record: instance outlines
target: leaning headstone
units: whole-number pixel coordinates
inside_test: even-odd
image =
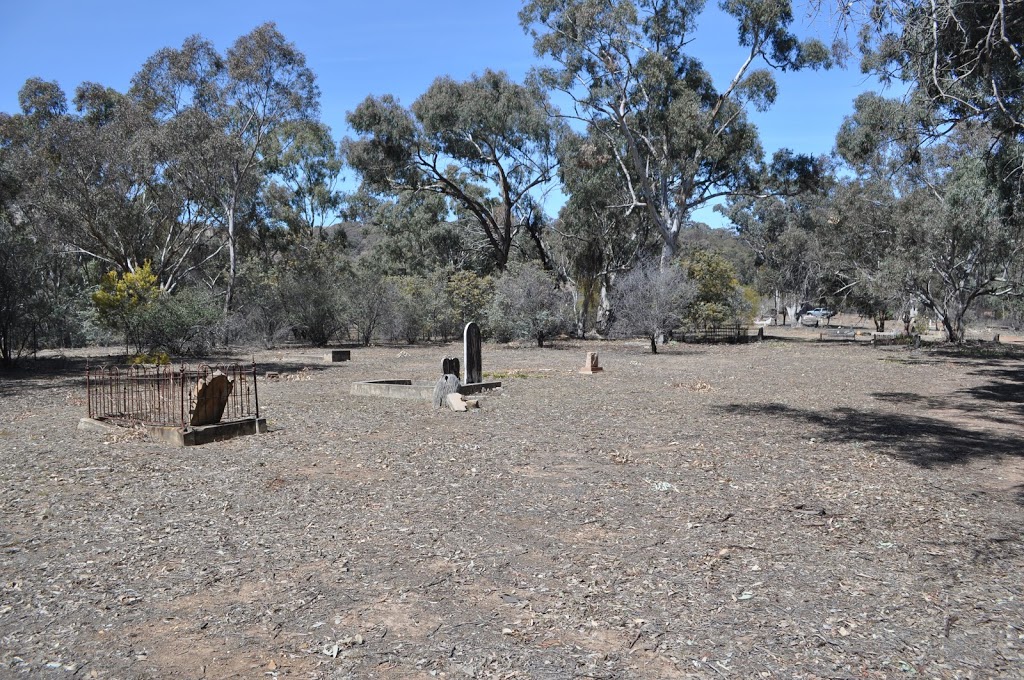
[[[432,401],[434,408],[443,408],[448,406],[448,395],[453,394],[457,394],[461,385],[458,377],[453,374],[445,374],[436,382],[432,397]]]
[[[595,352],[587,352],[585,365],[581,368],[579,372],[585,374],[591,374],[603,371],[603,368],[599,366],[598,354]]]
[[[219,423],[221,419],[234,383],[222,372],[218,370],[199,380],[196,393],[196,403],[190,421],[190,425],[196,427]]]
[[[464,366],[463,383],[469,384],[482,382],[481,332],[477,323],[471,322],[466,325],[464,332]]]
[[[460,375],[460,360],[456,357],[446,357],[442,363],[442,375],[451,374],[456,376]]]

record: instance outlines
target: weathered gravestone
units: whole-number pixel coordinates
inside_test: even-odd
[[[228,400],[233,388],[233,383],[226,374],[218,370],[198,381],[196,393],[196,402],[191,416],[190,425],[196,427],[215,424],[220,422]]]
[[[466,325],[464,332],[464,366],[463,383],[469,384],[482,382],[481,332],[477,323],[471,322]]]
[[[452,394],[457,394],[461,385],[458,377],[453,374],[444,374],[437,382],[434,389],[432,397],[432,401],[434,408],[443,408],[448,407],[448,396]]]
[[[603,368],[599,366],[598,354],[595,352],[588,352],[586,356],[586,362],[579,372],[585,374],[591,374],[603,371]]]
[[[443,359],[442,366],[442,375],[452,374],[457,376],[460,375],[460,360],[456,357],[447,357]]]

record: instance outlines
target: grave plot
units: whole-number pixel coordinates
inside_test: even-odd
[[[87,370],[87,417],[79,421],[79,429],[106,429],[126,427],[142,427],[152,436],[177,445],[190,446],[266,431],[266,420],[260,416],[255,367],[246,368],[238,364],[222,367],[201,366],[197,368],[162,366],[107,367]]]
[[[448,391],[464,395],[468,395],[501,388],[502,383],[498,381],[483,382],[482,377],[482,344],[479,326],[473,321],[466,325],[464,333],[464,359],[462,379],[458,380],[460,365],[458,358],[446,357],[442,362],[442,382],[447,375],[455,378],[459,385]],[[357,382],[351,386],[350,394],[357,396],[369,396],[430,401],[436,401],[437,382],[421,381],[401,378],[395,379],[391,378]]]

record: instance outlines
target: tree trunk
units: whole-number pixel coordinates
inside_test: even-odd
[[[538,333],[537,336],[537,346],[542,348],[543,346],[544,348],[544,334],[542,333]]]
[[[651,349],[653,354],[657,354],[657,344],[656,340],[657,338],[655,334],[650,335],[650,343]]]

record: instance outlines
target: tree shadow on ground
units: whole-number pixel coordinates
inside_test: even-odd
[[[840,408],[827,413],[790,407],[779,403],[755,403],[751,404],[732,404],[719,407],[726,415],[782,418],[819,428],[816,437],[823,441],[867,443],[895,456],[925,468],[953,466],[981,458],[1024,457],[1024,438],[1002,432],[985,432],[962,427],[945,420],[923,416]]]

